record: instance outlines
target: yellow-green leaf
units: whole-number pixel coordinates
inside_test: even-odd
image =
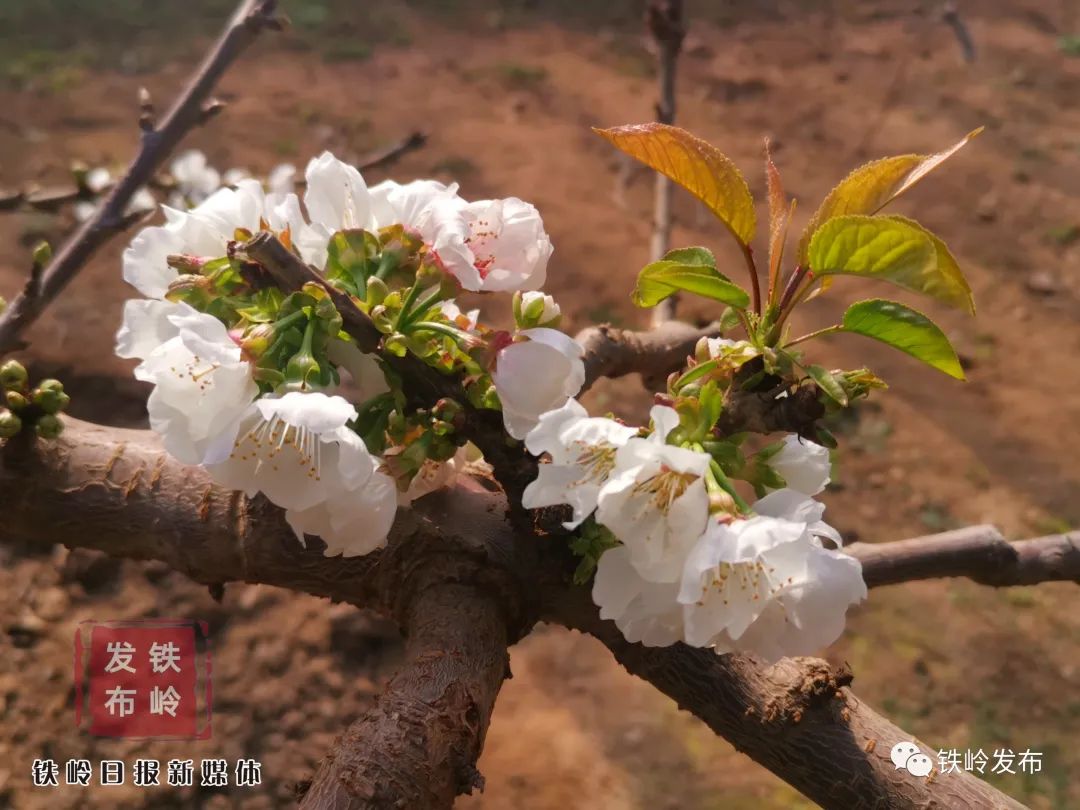
[[[815,365],[804,365],[804,369],[821,390],[843,407],[847,407],[849,399],[843,388],[830,371],[821,366]]]
[[[951,255],[940,240],[916,223],[901,217],[842,216],[831,219],[819,228],[811,241],[807,259],[810,268],[816,276],[845,274],[882,279],[964,310],[973,311],[970,289]]]
[[[902,351],[936,369],[959,380],[964,380],[965,376],[956,353],[948,339],[941,329],[922,313],[896,302],[880,299],[871,299],[853,304],[846,312],[843,318],[843,327],[845,331],[876,339]]]
[[[680,290],[689,292],[739,308],[745,308],[749,303],[749,297],[745,290],[730,281],[713,267],[695,264],[681,263],[677,261],[661,260],[646,266],[640,273],[632,297],[635,304],[641,307],[651,307]]]
[[[875,214],[891,201],[907,191],[957,152],[983,130],[979,128],[949,148],[933,155],[912,154],[886,158],[863,165],[852,172],[828,194],[817,211],[811,218],[800,240],[798,257],[801,263],[806,259],[811,238],[819,227],[833,217],[849,214]]]
[[[755,207],[747,183],[732,161],[712,145],[677,127],[657,123],[594,130],[617,148],[681,185],[705,204],[745,247],[754,238],[756,223]]]

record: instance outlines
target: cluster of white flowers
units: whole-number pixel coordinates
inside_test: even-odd
[[[188,153],[171,166],[184,203],[203,197],[193,209],[164,207],[165,224],[141,230],[123,256],[123,277],[146,298],[127,301],[117,341],[117,355],[140,360],[134,375],[154,386],[148,401],[149,420],[169,452],[182,462],[203,465],[223,486],[266,497],[283,508],[301,543],[305,534],[322,537],[329,554],[361,555],[385,544],[397,505],[450,483],[463,465],[461,454],[444,462],[426,461],[401,493],[385,459],[372,453],[351,426],[359,412],[333,385],[291,390],[260,388],[255,362],[242,347],[241,335],[214,316],[168,295],[178,279],[177,257],[197,263],[229,255],[238,231],[254,232],[267,227],[283,235],[304,260],[320,269],[326,266],[329,240],[341,230],[398,227],[421,239],[433,260],[467,291],[525,291],[529,299],[514,299],[535,316],[530,323],[552,323],[559,315],[552,299],[534,291],[543,283],[552,248],[535,207],[515,198],[467,203],[454,187],[427,180],[402,185],[388,181],[369,188],[357,170],[326,153],[308,163],[303,201],[292,192],[292,173],[280,171],[268,192],[258,180],[229,176],[227,187],[199,153]],[[561,406],[580,389],[584,376],[581,346],[555,329],[536,327],[501,336],[490,372],[509,433],[520,438],[533,428],[542,413]],[[347,371],[361,402],[388,390],[376,359],[332,335],[329,360]],[[477,312],[462,313],[453,301],[442,301],[442,312],[465,333],[477,329]]]
[[[723,652],[751,652],[773,659],[812,652],[837,639],[843,628],[846,609],[867,595],[859,562],[842,551],[824,546],[821,537],[840,545],[839,534],[822,520],[824,506],[812,498],[826,488],[830,469],[827,449],[790,434],[767,462],[787,484],[751,504],[752,514],[734,517],[728,511],[711,512],[707,476],[712,459],[703,452],[666,443],[680,419],[672,408],[657,405],[651,411],[652,431],[648,434],[606,418],[590,417],[578,401],[573,400],[543,416],[525,439],[530,452],[548,457],[522,499],[528,509],[566,504],[574,509],[568,528],[577,527],[591,514],[622,543],[600,556],[592,595],[604,618],[614,620],[628,640],[661,647],[678,641]]]

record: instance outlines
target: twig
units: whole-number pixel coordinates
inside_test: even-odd
[[[870,587],[940,577],[965,577],[984,585],[997,586],[1028,585],[1051,581],[1069,581],[1080,583],[1080,531],[1011,542],[1005,540],[994,526],[980,525],[927,536],[886,543],[854,543],[843,549],[862,560],[864,578]]]
[[[428,134],[421,131],[413,131],[400,140],[381,149],[375,151],[362,158],[356,167],[361,171],[384,167],[394,162],[407,153],[422,148],[427,142]]]
[[[203,121],[203,102],[224,72],[261,31],[267,28],[278,29],[284,23],[275,14],[276,0],[243,0],[226,28],[160,126],[143,129],[139,150],[126,173],[113,188],[91,218],[74,233],[57,253],[44,272],[36,295],[20,294],[0,317],[0,356],[23,345],[20,336],[78,273],[101,245],[125,226],[127,205],[139,188],[149,182],[160,166],[184,136]]]
[[[651,0],[646,12],[646,25],[658,49],[659,98],[656,108],[656,118],[659,123],[674,124],[676,110],[676,98],[675,83],[678,58],[685,34],[681,0]],[[660,261],[670,249],[673,183],[664,175],[658,172],[655,176],[653,227],[651,242],[651,261]],[[672,295],[658,304],[653,310],[653,326],[657,326],[676,317],[677,295]]]
[[[46,550],[56,543],[98,549],[118,557],[161,560],[205,585],[235,580],[272,584],[376,609],[408,627],[412,608],[423,593],[448,582],[471,586],[500,610],[508,644],[517,641],[541,616],[598,637],[628,670],[658,687],[751,757],[827,808],[881,807],[1016,808],[1020,806],[969,773],[940,774],[930,780],[897,775],[888,755],[893,743],[914,737],[881,717],[845,688],[851,677],[814,658],[787,659],[770,668],[746,656],[724,656],[679,644],[663,649],[627,643],[613,623],[601,621],[587,589],[569,585],[565,544],[508,528],[504,518],[506,503],[499,496],[460,488],[430,495],[398,515],[387,549],[354,559],[323,558],[314,537],[306,550],[296,542],[280,511],[261,498],[251,499],[212,484],[204,470],[182,466],[164,454],[157,436],[147,431],[107,429],[68,419],[65,433],[52,443],[21,436],[0,451],[0,491],[18,494],[5,503],[0,542],[26,542]],[[471,692],[477,711],[457,718],[477,729],[476,735],[453,726],[443,732],[465,741],[464,750],[471,758],[486,726],[487,692]],[[422,777],[444,783],[471,772],[453,757],[432,763]],[[403,745],[425,745],[431,737],[408,724],[403,730]],[[477,664],[476,673],[493,689],[492,667]]]
[[[974,42],[969,30],[960,16],[955,0],[945,0],[941,14],[942,20],[950,26],[961,48],[964,61],[969,64],[976,60],[976,50]]]

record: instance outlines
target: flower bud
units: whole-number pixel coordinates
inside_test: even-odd
[[[47,414],[55,414],[63,410],[70,401],[70,397],[63,391],[62,387],[58,390],[54,387],[46,388],[40,385],[32,391],[31,402]]]
[[[52,251],[51,247],[47,241],[41,240],[34,248],[32,254],[33,263],[35,268],[43,268],[52,259]]]
[[[711,352],[708,337],[702,337],[696,342],[694,350],[694,358],[698,363],[702,363],[711,359]]]
[[[245,357],[256,360],[262,356],[270,346],[276,336],[276,331],[273,325],[268,323],[259,323],[246,330],[240,338],[238,343]]]
[[[54,439],[58,437],[63,430],[63,423],[57,416],[50,414],[46,414],[36,419],[35,428],[38,436],[44,439]]]
[[[0,365],[0,384],[4,389],[11,390],[25,389],[28,382],[28,376],[26,370],[18,361],[11,359]]]
[[[378,277],[372,276],[366,281],[366,302],[369,307],[375,307],[382,304],[389,293],[389,289],[384,281]]]
[[[514,293],[513,302],[513,310],[516,324],[519,329],[526,329],[540,327],[556,327],[561,319],[561,309],[551,296],[539,291],[531,291],[523,293],[519,292]]]
[[[27,397],[23,394],[14,390],[9,390],[5,392],[5,398],[7,407],[14,411],[20,411],[26,408],[29,404]]]
[[[167,256],[166,261],[167,265],[175,270],[180,274],[201,274],[202,271],[208,260],[205,258],[187,254],[174,254]]]
[[[0,315],[2,315],[7,308],[8,304],[4,297],[0,296]]]
[[[732,515],[737,513],[738,509],[734,500],[730,494],[724,491],[720,490],[709,493],[709,510],[710,514],[717,514],[719,513]]]
[[[212,280],[206,276],[195,274],[178,275],[170,284],[165,296],[166,300],[176,303],[184,302],[201,311],[211,301],[214,295],[214,286]]]
[[[407,337],[398,333],[391,335],[384,340],[384,348],[391,353],[399,357],[404,357],[407,352],[408,346],[408,341]]]
[[[15,436],[21,429],[22,425],[22,421],[17,415],[6,409],[0,409],[0,439],[9,439]]]

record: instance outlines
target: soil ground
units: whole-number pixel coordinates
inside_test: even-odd
[[[875,156],[942,149],[979,125],[987,129],[967,150],[897,206],[946,238],[970,277],[980,312],[975,319],[920,303],[954,338],[968,369],[969,382],[957,383],[854,336],[821,343],[814,351],[830,367],[869,365],[892,386],[841,426],[836,480],[825,496],[830,520],[852,539],[886,541],[974,523],[992,522],[1014,538],[1080,525],[1080,198],[1080,64],[1071,2],[986,0],[961,6],[979,53],[968,65],[933,2],[691,4],[691,32],[680,68],[678,121],[728,152],[762,195],[761,140],[769,134],[789,192],[800,199],[799,227],[824,193],[853,166]],[[284,807],[337,733],[369,706],[400,655],[394,629],[353,609],[266,587],[229,586],[221,604],[177,573],[61,549],[44,558],[7,546],[0,553],[0,805],[17,808]],[[296,31],[258,44],[220,86],[228,110],[188,140],[221,168],[237,165],[264,172],[283,159],[300,164],[325,147],[353,159],[418,127],[430,133],[429,144],[391,167],[392,177],[457,179],[466,197],[519,195],[539,206],[556,247],[548,288],[562,304],[571,331],[595,322],[646,323],[628,298],[634,273],[647,261],[651,183],[644,172],[628,172],[588,127],[650,120],[655,81],[633,3],[614,9],[600,3],[383,3],[371,14],[310,0],[295,3]],[[1042,751],[1041,773],[991,775],[992,783],[1035,808],[1080,807],[1080,603],[1075,584],[994,591],[961,581],[936,581],[876,590],[825,656],[852,665],[859,695],[938,748]],[[488,788],[458,804],[470,810],[581,808],[799,808],[808,802],[614,663],[599,643],[559,629],[542,627],[512,650],[513,679],[504,686],[480,765]],[[163,108],[183,81],[227,3],[209,0],[148,16],[143,3],[10,2],[0,27],[0,186],[61,183],[70,160],[123,165],[136,145],[135,91],[144,84]],[[72,635],[79,620],[187,616],[210,622],[214,652],[215,734],[203,744],[96,741],[73,730],[70,672]],[[118,271],[122,237],[104,250],[34,328],[25,360],[67,381],[76,415],[128,426],[142,423],[144,394],[111,347],[126,289]],[[33,758],[181,756],[261,759],[265,784],[259,789],[32,789],[29,776]],[[57,240],[72,226],[68,213],[0,215],[0,291],[10,298],[26,278],[29,244],[42,235]],[[739,273],[725,235],[680,194],[673,242],[710,245]],[[802,326],[825,326],[849,300],[882,290],[846,281],[804,310]],[[593,405],[638,418],[649,401],[634,380],[602,386]]]

